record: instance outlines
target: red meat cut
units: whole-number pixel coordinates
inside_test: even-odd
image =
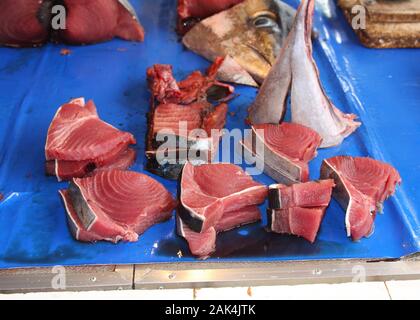
[[[356,241],[371,234],[373,230],[374,220],[378,211],[381,212],[383,207],[383,202],[389,197],[395,193],[396,186],[401,183],[401,178],[396,169],[385,163],[369,158],[342,156],[324,160],[321,170],[321,178],[327,178],[334,179],[337,186],[334,191],[334,196],[341,205],[346,211],[346,215],[345,222],[347,231],[347,235]]]
[[[99,162],[109,154],[115,152],[115,150],[124,150],[131,144],[135,144],[136,141],[132,134],[126,132],[122,132],[99,118],[93,100],[85,104],[83,99],[77,99],[60,107],[50,125],[47,136],[46,147],[45,145],[46,160],[62,160],[71,161],[94,160]]]
[[[169,103],[185,105],[189,105],[193,103],[207,101],[209,97],[209,93],[218,93],[211,99],[215,101],[225,101],[229,99],[234,91],[234,87],[218,81],[216,79],[219,68],[223,65],[224,58],[218,57],[207,71],[206,75],[203,75],[201,71],[195,71],[182,81],[177,82],[173,75],[172,66],[159,64],[153,66],[147,69],[147,74],[149,89],[153,96],[153,105],[165,104]]]
[[[199,71],[195,71],[182,81],[177,82],[173,76],[172,66],[166,65],[154,65],[148,69],[147,74],[149,88],[152,94],[151,105],[149,116],[146,154],[147,158],[147,170],[168,179],[178,179],[184,165],[187,160],[203,163],[211,163],[216,153],[225,123],[228,110],[228,106],[225,102],[231,98],[235,88],[217,81],[216,76],[223,59],[216,59],[216,61],[207,71],[205,76]]]
[[[178,9],[177,7],[178,15],[179,26],[178,28],[180,33],[183,34],[189,30],[194,24],[194,22],[198,22],[200,20],[208,17],[231,7],[245,0],[178,0]]]
[[[48,8],[51,1],[39,0],[0,0],[0,45],[19,47],[36,46],[41,45],[47,41],[49,36],[48,25]]]
[[[267,188],[254,180],[239,167],[235,165],[222,163],[218,164],[206,164],[199,166],[195,166],[187,162],[182,173],[180,195],[181,207],[179,214],[186,224],[194,231],[199,233],[217,225],[225,212],[238,211],[246,207],[259,205],[265,201],[267,194]]]
[[[279,185],[272,185],[269,189],[269,207],[267,211],[268,215],[269,227],[273,233],[290,234],[302,237],[313,243],[317,235],[326,210],[331,201],[332,191],[335,186],[334,181],[330,179],[297,184],[291,186]]]
[[[305,182],[309,180],[309,168],[308,163],[317,156],[317,150],[323,141],[320,135],[313,130],[302,125],[284,122],[281,125],[267,124],[256,125],[252,126],[252,133],[241,143],[246,158],[256,157],[264,162],[264,172],[278,182],[286,184]],[[258,149],[258,144],[264,147]]]
[[[277,210],[272,210],[268,213],[271,218],[270,224],[270,228],[272,232],[284,234],[289,234],[302,237],[312,243],[314,243],[327,207],[313,208],[292,207],[294,208],[290,208]]]
[[[56,176],[59,181],[83,177],[97,170],[120,169],[125,170],[134,163],[136,156],[136,152],[128,148],[130,144],[137,143],[132,134],[121,131],[102,121],[98,116],[95,105],[90,100],[86,105],[83,98],[79,98],[71,101],[59,108],[48,130],[47,139],[45,148],[46,160],[46,171],[47,175]]]
[[[80,179],[74,179],[71,183],[69,189],[60,191],[67,211],[70,229],[76,240],[88,242],[104,240],[116,243],[122,240],[132,242],[137,241],[139,236],[155,224],[169,219],[176,203],[169,192],[159,183],[146,175],[134,172],[117,170],[109,170],[96,173],[91,177]]]
[[[117,0],[63,0],[67,11],[66,25],[66,29],[59,31],[59,37],[62,41],[73,44],[90,44],[110,40],[115,37],[119,37],[125,40],[134,41],[144,41],[144,30],[132,9],[130,11]]]
[[[224,212],[222,217],[215,227],[212,227],[201,233],[195,232],[188,227],[177,214],[177,233],[185,239],[188,243],[190,251],[193,255],[204,259],[210,256],[216,249],[216,239],[217,233],[228,231],[240,227],[244,225],[253,223],[261,220],[261,214],[259,208],[256,206],[250,206],[236,211]]]
[[[125,170],[129,168],[136,161],[136,151],[130,148],[102,163],[97,163],[88,160],[82,161],[69,161],[51,160],[46,162],[46,171],[47,175],[57,177],[58,181],[67,181],[73,178],[81,178],[87,175],[95,172],[114,169]]]

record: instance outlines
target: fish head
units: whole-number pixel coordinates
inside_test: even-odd
[[[191,50],[212,61],[221,56],[230,56],[259,83],[263,81],[274,63],[287,36],[292,27],[296,11],[290,6],[279,0],[245,0],[245,1],[229,9],[208,18],[195,25],[183,38],[184,44]]]

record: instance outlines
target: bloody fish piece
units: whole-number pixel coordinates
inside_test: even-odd
[[[296,184],[290,186],[280,185],[271,185],[269,189],[269,209],[283,209],[293,207],[327,207],[331,201],[332,191],[335,186],[334,180],[330,179],[326,180],[322,180]]]
[[[152,94],[150,111],[149,115],[146,156],[148,160],[145,168],[151,172],[169,179],[178,179],[184,165],[192,153],[197,161],[204,163],[211,163],[217,151],[223,128],[226,122],[228,106],[225,102],[233,97],[234,87],[220,82],[216,78],[218,70],[224,59],[219,57],[214,64],[210,66],[205,75],[198,71],[193,72],[185,79],[179,82],[173,77],[172,67],[168,65],[155,65],[147,70],[149,88]]]
[[[48,41],[49,35],[50,8],[52,1],[48,0],[0,0],[0,45],[15,47],[23,47],[38,46],[43,44]]]
[[[369,158],[342,156],[324,160],[321,170],[321,178],[326,179],[334,179],[337,186],[334,191],[333,196],[340,204],[346,212],[345,223],[348,237],[352,237],[355,241],[370,235],[373,230],[374,222],[377,212],[381,212],[383,207],[383,202],[389,197],[395,193],[396,186],[401,183],[401,178],[397,170],[388,164]]]
[[[101,42],[110,40],[115,37],[119,37],[125,40],[134,41],[144,41],[144,30],[137,17],[134,10],[128,1],[110,0],[63,0],[66,8],[67,17],[66,18],[66,29],[58,31],[58,38],[62,41],[73,44],[88,44]]]
[[[83,161],[68,161],[52,160],[46,162],[46,175],[57,177],[58,181],[68,181],[74,178],[82,178],[88,175],[99,171],[103,171],[115,169],[122,170],[126,170],[136,161],[136,151],[130,148],[129,148],[115,155],[111,155],[110,158],[100,162],[87,160]]]
[[[323,180],[297,184],[291,186],[279,185],[272,185],[269,189],[269,208],[267,209],[268,217],[268,227],[272,232],[284,234],[290,234],[302,237],[312,243],[314,242],[320,228],[326,209],[330,203],[333,190],[335,186],[334,180],[330,179],[328,180]]]
[[[172,66],[158,64],[148,68],[147,73],[149,89],[153,96],[153,105],[169,103],[188,105],[198,102],[202,102],[208,100],[209,92],[221,91],[221,95],[211,100],[225,100],[234,93],[234,89],[232,86],[222,83],[216,80],[217,74],[220,67],[225,59],[220,57],[209,68],[205,76],[199,71],[195,71],[189,75],[184,80],[177,82],[173,75]]]
[[[228,68],[224,75],[223,80],[229,82],[237,82],[237,73],[233,70],[241,68],[241,77],[238,82],[249,85],[256,85],[251,81],[242,79],[251,77],[256,83],[262,83],[269,72],[292,26],[295,10],[288,5],[278,0],[246,0],[232,8],[221,12],[206,19],[195,25],[183,38],[183,42],[186,47],[213,62],[218,56],[228,56],[235,61],[235,67],[230,73]]]
[[[256,158],[264,164],[264,172],[278,182],[288,185],[296,183],[309,181],[309,168],[308,163],[316,157],[318,149],[322,141],[321,137],[316,132],[309,128],[297,124],[287,123],[282,123],[281,125],[265,124],[256,125],[252,126],[252,133],[243,140],[240,145],[243,149],[244,155],[251,163],[252,158]]]
[[[45,148],[46,160],[56,160],[77,161],[90,160],[101,161],[101,157],[106,157],[111,153],[117,149],[122,150],[126,149],[130,144],[135,144],[136,140],[132,134],[121,131],[100,119],[97,113],[96,107],[92,100],[85,104],[84,98],[73,100],[59,108],[49,127],[47,137]]]
[[[134,172],[117,170],[110,170],[97,173],[91,177],[80,179],[74,179],[71,183],[68,190],[64,190],[60,192],[64,202],[68,216],[68,220],[71,231],[76,240],[89,242],[103,240],[116,243],[120,241],[136,242],[139,236],[155,224],[169,219],[173,210],[176,206],[176,202],[168,191],[159,183],[146,175]]]
[[[302,237],[312,243],[314,243],[323,219],[325,215],[326,207],[314,208],[291,207],[286,209],[272,210],[268,209],[269,223],[269,227],[272,232],[283,234],[289,234]]]
[[[217,225],[225,212],[240,210],[246,207],[258,205],[265,201],[267,194],[267,188],[254,180],[239,167],[235,165],[226,163],[210,164],[195,166],[188,161],[184,167],[181,178],[180,201],[181,206],[178,212],[183,220],[193,231],[201,233],[212,227]]]
[[[216,249],[216,237],[218,233],[228,231],[249,224],[257,222],[261,220],[261,214],[259,208],[256,206],[251,206],[238,210],[225,212],[220,220],[215,227],[212,227],[201,233],[195,232],[188,227],[177,214],[177,233],[187,241],[192,254],[202,259],[205,259],[211,255]]]
[[[285,113],[288,94],[291,90],[292,122],[307,126],[320,134],[323,140],[321,148],[326,148],[341,144],[343,140],[355,131],[362,124],[355,121],[356,116],[352,114],[345,114],[333,105],[322,87],[319,76],[319,71],[312,56],[312,43],[311,39],[312,21],[314,10],[314,0],[303,0],[300,6],[292,29],[274,66],[265,80],[257,97],[249,112],[250,121],[254,124],[272,123],[277,124],[283,121]]]
[[[178,14],[178,31],[180,34],[184,34],[190,29],[194,26],[194,24],[201,20],[226,9],[243,1],[244,0],[178,0],[177,10]]]

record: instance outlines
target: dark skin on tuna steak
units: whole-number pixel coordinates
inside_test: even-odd
[[[260,83],[265,79],[279,52],[292,26],[296,10],[279,0],[247,0],[229,9],[208,18],[195,25],[183,38],[183,43],[191,50],[211,61],[215,60],[219,56],[229,56],[250,75],[256,82]],[[236,79],[237,73],[233,72],[224,76],[223,81],[245,84],[254,86],[255,82],[244,83],[243,79]]]

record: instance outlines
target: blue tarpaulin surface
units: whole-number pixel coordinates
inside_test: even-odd
[[[143,172],[144,158],[144,142],[147,129],[146,118],[149,102],[146,79],[146,68],[156,63],[173,64],[176,77],[180,79],[196,69],[206,70],[210,63],[183,48],[174,30],[176,18],[175,0],[144,1],[132,1],[147,32],[146,42],[138,44],[116,40],[96,45],[77,47],[51,44],[41,48],[29,49],[0,48],[0,192],[6,197],[0,204],[0,268],[70,265],[185,262],[198,261],[190,256],[185,240],[175,236],[175,219],[152,227],[136,243],[121,243],[116,245],[108,243],[86,244],[74,241],[67,227],[65,212],[57,191],[67,185],[44,175],[44,145],[48,127],[58,107],[72,98],[83,96],[96,102],[101,118],[119,128],[134,133],[139,143],[136,147],[140,156],[132,170]],[[420,251],[420,190],[418,186],[419,177],[420,113],[420,49],[376,50],[362,47],[340,12],[333,4],[330,18],[318,9],[314,22],[320,36],[314,43],[314,53],[326,91],[340,110],[358,114],[364,125],[340,146],[319,152],[319,157],[310,164],[312,178],[317,180],[322,159],[338,155],[367,156],[388,162],[398,169],[404,181],[394,197],[385,203],[384,214],[377,216],[375,231],[371,237],[354,243],[346,237],[343,211],[334,200],[328,210],[316,243],[312,245],[299,238],[267,233],[264,228],[265,221],[220,235],[217,244],[218,249],[211,261],[263,261],[329,259],[375,259],[398,258]],[[256,89],[237,87],[240,96],[231,102],[227,128],[245,128],[246,110],[255,97]],[[175,195],[177,187],[176,183],[156,177]],[[274,182],[264,175],[254,178],[266,184]],[[71,54],[65,57],[59,53],[62,48],[70,48]]]

